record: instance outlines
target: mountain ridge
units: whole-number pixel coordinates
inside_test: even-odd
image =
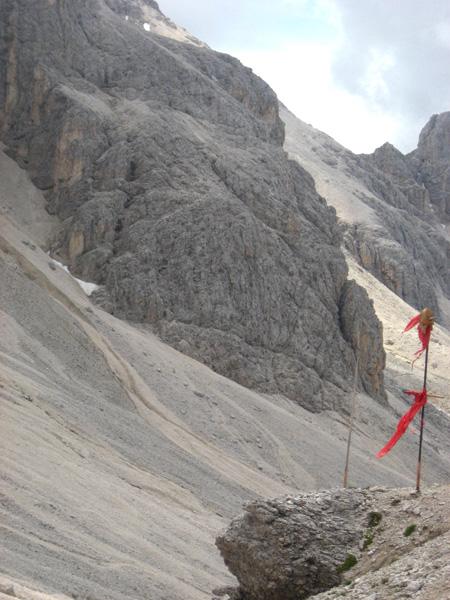
[[[313,174],[318,190],[337,211],[340,222],[344,230],[345,246],[362,266],[377,277],[381,282],[409,303],[419,309],[429,305],[444,325],[449,325],[448,299],[450,295],[450,238],[443,213],[434,207],[428,190],[421,181],[421,175],[416,169],[415,154],[405,156],[390,144],[385,144],[370,155],[355,155],[324,134],[303,123],[282,107],[282,116],[285,121],[287,133],[285,147],[289,154]]]

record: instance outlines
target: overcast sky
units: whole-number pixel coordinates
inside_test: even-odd
[[[370,152],[388,140],[405,152],[415,149],[420,130],[433,113],[450,110],[450,0],[159,0],[160,8],[166,15],[217,50],[234,55],[269,83],[284,103],[301,119],[324,131],[355,152]]]

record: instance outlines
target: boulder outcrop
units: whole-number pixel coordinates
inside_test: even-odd
[[[448,567],[450,526],[447,500],[449,495],[448,487],[427,489],[422,495],[405,489],[398,490],[378,488],[328,491],[254,502],[247,506],[243,515],[235,519],[224,533],[218,536],[216,543],[228,567],[237,578],[241,587],[234,592],[235,597],[244,600],[299,600],[310,597],[333,600],[342,596],[351,600],[396,600],[402,598],[436,600],[447,597],[449,590]]]
[[[256,501],[248,505],[243,516],[234,520],[227,531],[216,539],[216,543],[230,571],[239,579],[241,596],[246,600],[299,600],[338,585],[341,580],[340,567],[344,564],[348,554],[355,551],[362,536],[364,511],[362,507],[365,495],[359,491],[319,492],[318,493],[265,501]]]

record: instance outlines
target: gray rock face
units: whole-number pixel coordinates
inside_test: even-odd
[[[441,291],[450,298],[450,243],[444,236],[439,219],[442,215],[433,208],[429,191],[422,182],[411,160],[389,144],[385,144],[371,155],[357,157],[360,167],[355,174],[378,199],[365,199],[377,214],[381,227],[354,226],[347,238],[347,247],[351,249],[362,265],[374,274],[390,289],[418,309],[429,304],[440,318],[441,314],[438,298]]]
[[[419,217],[432,220],[432,211],[430,205],[430,198],[427,188],[421,183],[417,181],[416,174],[408,158],[391,144],[387,143],[375,150],[371,157],[372,161],[376,168],[389,178],[387,182],[378,182],[378,189],[379,193],[389,204],[393,203],[392,197],[397,199],[396,205],[400,208],[405,209]],[[376,184],[374,181],[371,187],[376,188]],[[402,196],[406,198],[407,202],[402,201]],[[399,192],[395,195],[395,188]],[[394,184],[394,189],[389,183]],[[379,175],[377,179],[381,179]]]
[[[450,147],[448,136],[422,133],[418,151],[406,157],[390,144],[385,144],[370,155],[355,155],[324,134],[303,123],[283,108],[282,115],[287,127],[285,147],[314,177],[317,187],[331,205],[335,206],[344,230],[345,247],[357,258],[358,262],[389,288],[415,307],[431,306],[440,320],[445,317],[445,302],[440,305],[439,300],[443,295],[450,299],[450,242],[443,226],[446,220],[431,197],[431,186],[419,172],[417,155],[428,153],[427,168],[443,172],[449,166],[445,159]],[[434,121],[442,123],[431,130],[445,131],[445,118],[441,115]],[[434,136],[439,140],[434,151],[426,150],[431,143],[424,141]],[[446,189],[442,177],[439,190]]]
[[[450,489],[446,486],[430,488],[420,494],[412,493],[410,489],[393,489],[377,488],[331,491],[254,502],[246,507],[244,514],[232,521],[228,529],[216,539],[216,543],[228,567],[238,578],[240,586],[235,592],[235,598],[241,600],[299,600],[309,597],[328,600],[344,597],[350,600],[399,600],[406,598],[433,600],[447,598],[450,592],[449,575],[449,538],[448,501]]]
[[[341,568],[349,553],[355,552],[363,535],[365,514],[363,509],[364,495],[359,491],[342,490],[335,492],[325,492],[265,501],[255,501],[246,507],[244,515],[232,521],[228,529],[215,540],[229,570],[239,579],[241,596],[245,600],[300,600],[338,585],[341,580]]]
[[[361,378],[365,389],[375,389],[378,384],[378,373],[384,370],[385,364],[385,356],[383,348],[383,339],[381,323],[372,319],[372,307],[366,291],[351,280],[345,284],[341,300],[340,320],[344,336],[352,346],[359,348],[358,371],[359,369],[359,360],[364,366]],[[383,393],[380,388],[377,393]]]
[[[447,221],[450,219],[450,111],[437,115],[433,115],[420,134],[418,148],[408,158],[416,173],[416,177],[424,184],[429,193],[430,199],[441,218]]]
[[[409,156],[404,156],[390,144],[386,144],[367,157],[360,157],[367,171],[363,178],[368,188],[381,199],[382,203],[371,202],[383,224],[382,231],[365,228],[353,230],[353,248],[361,263],[375,274],[390,288],[412,305],[420,308],[429,304],[438,316],[443,316],[438,301],[440,292],[450,298],[450,243],[443,233],[441,220],[447,220],[445,203],[448,196],[446,178],[450,169],[448,155],[450,151],[450,134],[445,135],[445,119],[432,119],[422,132],[417,150]],[[430,124],[438,120],[443,122],[435,127]]]
[[[438,300],[438,294],[441,289],[448,296],[450,279],[447,253],[450,249],[445,239],[437,236],[436,229],[427,223],[418,223],[417,219],[404,213],[399,218],[398,211],[380,203],[377,208],[378,213],[385,223],[384,227],[376,227],[358,224],[347,227],[345,238],[345,245],[359,261],[361,265],[372,273],[389,288],[411,305],[419,308],[429,305],[437,315],[442,315]]]
[[[351,382],[359,339],[341,328],[340,315],[346,300],[346,268],[334,213],[317,194],[311,177],[282,151],[284,128],[278,114],[278,99],[269,87],[233,58],[193,44],[183,43],[145,31],[142,25],[151,13],[160,19],[155,2],[107,0],[62,2],[7,0],[1,4],[0,120],[2,136],[10,155],[29,171],[35,184],[46,192],[49,210],[64,220],[65,228],[58,249],[78,276],[104,284],[110,298],[105,301],[118,316],[152,324],[165,340],[239,382],[266,392],[281,392],[313,410],[337,406]],[[379,399],[384,400],[381,344],[379,336],[374,340],[378,355],[359,359],[363,388]],[[379,335],[374,312],[364,297],[359,308]]]

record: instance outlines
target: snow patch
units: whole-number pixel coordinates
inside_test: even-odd
[[[95,291],[99,289],[99,285],[90,282],[86,282],[82,280],[75,278],[74,278],[86,294],[86,295],[91,296]]]
[[[87,296],[91,296],[94,291],[98,290],[100,286],[94,283],[86,282],[75,277],[71,274],[67,266],[52,258],[51,259],[52,263],[53,263],[61,268],[73,278],[76,281],[86,294]]]
[[[151,27],[149,23],[148,24],[147,22],[143,24],[143,28],[147,31],[150,31]]]
[[[65,265],[53,258],[51,258],[52,263],[53,263],[61,268],[67,273],[72,276],[67,266]]]

